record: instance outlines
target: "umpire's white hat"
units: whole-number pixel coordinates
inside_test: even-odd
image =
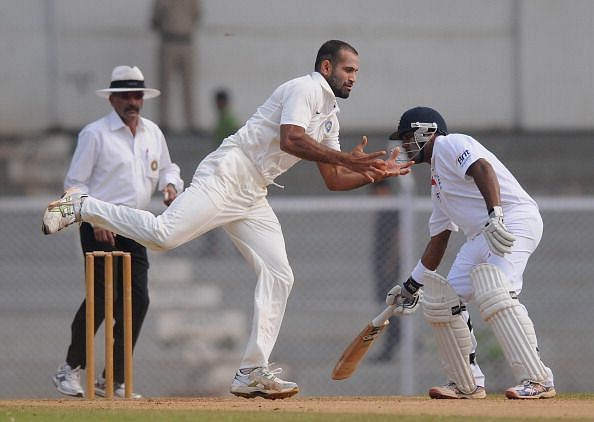
[[[144,99],[148,99],[156,97],[160,95],[160,90],[145,87],[144,77],[140,69],[135,66],[133,67],[122,65],[114,68],[112,72],[111,82],[109,88],[97,90],[96,93],[99,97],[108,98],[112,93],[121,92],[131,92],[140,91],[144,92]]]

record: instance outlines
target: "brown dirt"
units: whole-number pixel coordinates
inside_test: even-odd
[[[44,407],[83,408],[115,408],[161,410],[213,410],[236,411],[258,411],[312,413],[352,413],[408,415],[455,416],[485,416],[551,418],[594,418],[594,399],[561,398],[521,401],[507,400],[502,397],[490,397],[485,400],[433,400],[423,397],[388,397],[310,397],[271,401],[258,398],[252,400],[233,398],[153,398],[133,401],[125,400],[110,401],[102,400],[93,401],[73,399],[51,400],[0,400],[0,408],[13,407]]]

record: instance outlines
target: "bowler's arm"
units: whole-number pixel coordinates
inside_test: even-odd
[[[305,129],[295,125],[280,125],[280,148],[285,152],[306,160],[316,162],[327,187],[331,190],[350,190],[364,185],[373,181],[375,172],[382,172],[383,160],[377,160],[385,154],[385,150],[372,153],[366,153],[354,154],[331,149],[317,142],[305,133]]]

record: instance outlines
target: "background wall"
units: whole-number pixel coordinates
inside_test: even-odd
[[[342,105],[343,129],[389,129],[404,109],[422,103],[431,104],[442,110],[452,127],[479,129],[514,129],[537,130],[561,129],[593,130],[594,92],[592,85],[594,24],[594,3],[588,0],[561,2],[553,0],[448,0],[299,1],[252,0],[244,3],[231,0],[203,0],[203,23],[197,31],[196,58],[198,82],[194,94],[199,104],[198,117],[201,126],[208,129],[213,123],[211,94],[219,86],[228,87],[234,96],[234,106],[242,120],[248,117],[281,81],[311,72],[317,48],[327,39],[338,38],[351,42],[361,53],[360,80],[349,101]],[[50,127],[78,128],[107,109],[106,102],[93,96],[93,90],[107,86],[112,67],[123,63],[140,65],[150,85],[156,86],[156,36],[149,28],[151,0],[104,1],[54,0],[0,0],[0,54],[3,58],[0,82],[0,133],[36,132]],[[154,115],[155,102],[146,105],[145,114]]]

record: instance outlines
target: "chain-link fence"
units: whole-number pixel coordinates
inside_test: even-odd
[[[303,395],[376,395],[423,394],[430,386],[444,382],[431,333],[420,311],[403,321],[401,335],[390,360],[378,359],[387,336],[375,344],[355,375],[347,381],[333,381],[330,376],[334,364],[354,335],[383,308],[375,291],[373,250],[375,221],[382,209],[399,210],[401,276],[407,273],[425,246],[430,203],[425,199],[400,197],[387,199],[364,197],[323,197],[282,198],[271,200],[282,224],[296,280],[272,360],[284,367],[286,377],[299,383]],[[151,306],[135,352],[135,390],[148,396],[213,395],[226,394],[249,334],[255,276],[220,229],[169,252],[151,253],[150,287]],[[76,229],[45,237],[40,232],[40,218],[47,199],[0,199],[0,233],[3,243],[0,259],[0,380],[0,397],[58,397],[50,378],[65,357],[72,318],[84,295],[83,260]],[[592,249],[594,198],[538,198],[545,224],[543,241],[529,263],[521,298],[535,323],[543,360],[554,370],[558,391],[594,391],[594,341],[590,335],[594,320],[591,304],[594,294]],[[478,358],[487,376],[487,389],[497,392],[515,383],[491,332],[472,306],[471,312],[479,341]],[[455,253],[463,238],[456,234],[439,272],[446,274]],[[103,361],[99,330],[97,353],[98,371]]]

